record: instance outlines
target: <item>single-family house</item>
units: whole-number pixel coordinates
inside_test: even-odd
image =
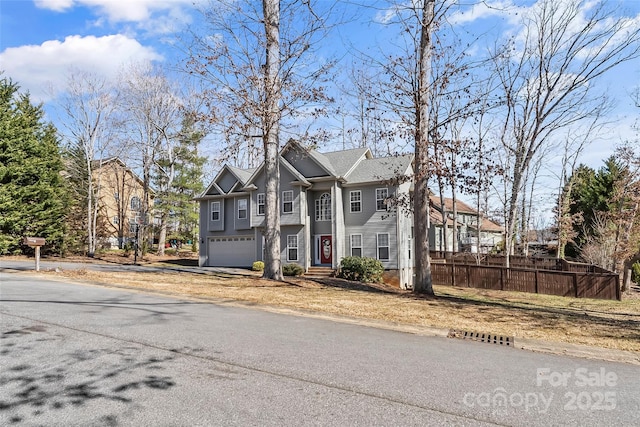
[[[342,258],[348,256],[374,257],[381,261],[388,274],[394,277],[400,287],[412,287],[413,266],[412,253],[412,217],[406,208],[391,201],[397,197],[410,192],[411,182],[394,183],[397,176],[409,176],[412,171],[413,155],[374,158],[368,148],[360,148],[323,153],[313,149],[307,149],[297,142],[289,141],[279,153],[281,234],[282,263],[297,263],[306,270],[313,266],[324,266],[337,269]],[[200,240],[199,265],[204,266],[250,267],[254,261],[263,259],[264,240],[263,236],[265,207],[265,175],[263,166],[253,169],[241,169],[225,164],[200,197]]]
[[[450,252],[454,250],[453,243],[454,236],[453,229],[455,223],[457,242],[456,248],[458,252],[489,253],[498,249],[504,240],[504,228],[477,211],[461,200],[456,200],[456,219],[453,218],[453,198],[443,198],[443,204],[438,195],[430,195],[430,216],[429,245],[431,250],[445,252]],[[443,209],[446,217],[446,226],[443,222]]]
[[[93,161],[92,165],[94,186],[98,197],[99,221],[102,225],[101,246],[108,248],[122,248],[124,244],[136,238],[136,233],[139,226],[145,223],[152,226],[147,228],[151,236],[147,237],[152,244],[153,226],[156,220],[153,207],[154,193],[150,188],[150,212],[145,219],[142,210],[142,200],[144,195],[142,179],[120,159],[115,157]]]

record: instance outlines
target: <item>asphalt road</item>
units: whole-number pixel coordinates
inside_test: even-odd
[[[489,425],[547,426],[551,425],[640,426],[640,366],[542,354],[476,342],[415,335],[323,320],[100,287],[49,281],[24,275],[0,273],[0,425],[94,426],[199,426],[232,425],[324,426]]]

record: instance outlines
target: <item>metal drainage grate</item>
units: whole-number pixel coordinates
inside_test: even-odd
[[[476,332],[459,330],[454,329],[450,329],[448,334],[448,338],[455,338],[466,339],[476,341],[513,347],[514,345],[514,337],[505,336],[501,336],[493,334]]]

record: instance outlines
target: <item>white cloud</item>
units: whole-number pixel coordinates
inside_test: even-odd
[[[74,0],[34,0],[35,5],[40,8],[53,10],[59,12],[61,12],[73,6]]]
[[[458,5],[457,10],[449,16],[447,20],[453,25],[458,25],[471,23],[478,20],[499,17],[511,20],[516,16],[520,8],[516,7],[511,0],[486,0],[488,1],[476,2],[470,7],[467,5]]]
[[[106,17],[110,22],[139,22],[147,20],[151,17],[152,13],[158,11],[167,11],[174,12],[185,6],[190,6],[195,2],[192,0],[124,0],[120,1],[110,0],[34,0],[38,7],[61,12],[75,6],[83,6],[97,10],[98,14]]]
[[[121,35],[110,35],[101,37],[89,36],[85,37],[77,36],[67,36],[63,42],[57,40],[47,41],[39,45],[30,45],[7,49],[0,54],[0,60],[6,75],[20,85],[21,89],[30,92],[34,101],[47,101],[62,89],[71,68],[76,68],[102,75],[108,78],[114,78],[125,64],[133,62],[139,62],[161,60],[162,56],[156,53],[154,49],[141,45],[137,40]]]

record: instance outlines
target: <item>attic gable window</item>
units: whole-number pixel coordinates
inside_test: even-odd
[[[315,200],[315,221],[329,221],[332,219],[331,200],[331,195],[328,193],[323,193],[319,198]]]
[[[386,211],[387,209],[388,189],[389,188],[377,188],[376,191],[376,210],[379,211]]]

